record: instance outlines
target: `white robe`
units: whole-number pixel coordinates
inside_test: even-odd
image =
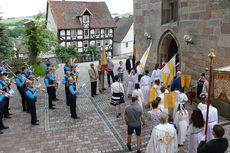
[[[137,71],[137,73],[138,75],[143,74],[143,69],[138,65],[136,69]]]
[[[179,103],[182,103],[188,101],[188,98],[186,94],[181,92],[177,90],[175,90],[175,108],[173,110],[173,118],[175,118],[175,114],[178,108]]]
[[[200,142],[204,136],[204,128],[197,128],[195,127],[191,124],[190,123],[188,130],[187,135],[190,136],[189,140],[188,153],[197,153],[197,149],[200,143]]]
[[[153,129],[150,140],[147,147],[146,152],[147,153],[173,153],[177,152],[178,147],[177,140],[176,130],[175,130],[174,126],[168,123],[164,124],[160,124],[153,128]]]
[[[160,82],[162,82],[161,79],[161,70],[159,69],[156,70],[153,70],[152,73],[151,77],[151,81],[153,84],[154,85],[155,84],[155,80],[158,80],[159,78]]]
[[[128,80],[127,94],[128,95],[132,95],[132,93],[134,88],[134,84],[133,77],[129,75],[127,80]]]
[[[138,103],[141,107],[143,111],[143,105],[142,104],[144,100],[143,94],[141,90],[142,89],[136,89],[134,90],[133,91],[132,96],[137,96],[138,98]]]
[[[203,102],[200,102],[197,107],[199,109],[202,111],[207,110],[207,105],[202,103]]]
[[[144,98],[144,103],[147,104],[148,102],[149,90],[151,86],[151,78],[148,76],[146,75],[142,77],[140,81],[140,85]]]
[[[188,112],[187,110],[183,110],[181,111],[177,111],[175,115],[174,121],[177,127],[178,133],[178,138],[177,136],[178,142],[178,144],[183,145],[184,142],[186,138],[187,130],[189,123],[189,117]]]
[[[158,97],[162,98],[161,99],[161,101],[159,105],[158,104],[158,108],[160,108],[160,109],[168,114],[168,108],[164,108],[164,94],[169,92],[168,91],[167,88],[164,93],[160,93]]]
[[[216,108],[211,105],[209,107],[209,115],[208,122],[207,137],[207,142],[215,138],[214,137],[212,134],[212,130],[214,125],[217,124],[218,124],[218,112]],[[206,114],[207,110],[203,110],[202,113],[205,121],[206,123]]]
[[[132,76],[134,84],[135,85],[137,83],[139,83],[138,78],[138,74],[137,73]]]

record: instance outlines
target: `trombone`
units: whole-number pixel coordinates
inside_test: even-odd
[[[6,91],[0,90],[0,93],[6,96],[6,97],[13,96],[11,94],[4,92]]]

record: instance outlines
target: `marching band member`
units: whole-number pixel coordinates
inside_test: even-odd
[[[66,71],[70,71],[70,63],[67,61],[64,67],[64,74],[66,74]]]
[[[30,80],[30,73],[28,73],[28,68],[26,67],[22,67],[22,77],[23,77]]]
[[[52,106],[54,106],[52,103],[52,102],[54,98],[55,90],[56,84],[55,86],[54,80],[51,76],[51,73],[48,71],[47,70],[46,75],[44,81],[47,88],[48,95],[49,99],[49,109],[56,109]]]
[[[70,109],[71,117],[74,119],[79,119],[81,118],[77,116],[76,109],[76,100],[77,96],[76,95],[79,91],[80,90],[76,88],[73,83],[74,81],[72,77],[70,77],[69,79],[68,77],[69,91],[69,97]]]
[[[17,71],[16,74],[17,75],[15,79],[15,80],[17,87],[18,90],[21,96],[21,100],[23,109],[24,112],[28,110],[29,112],[28,104],[27,106],[26,100],[24,88],[25,88],[25,80],[22,78],[21,73],[20,71]]]
[[[3,132],[1,132],[1,130],[8,129],[9,127],[4,126],[2,119],[3,117],[5,104],[4,99],[7,97],[3,94],[5,93],[0,93],[0,130],[0,134],[3,134]]]
[[[31,120],[31,124],[34,125],[40,125],[36,122],[38,122],[36,112],[36,105],[37,97],[36,90],[33,89],[33,86],[31,81],[27,81],[29,82],[26,82],[26,86],[27,86],[25,89],[25,93],[27,101],[31,104],[29,104],[30,106]]]
[[[47,71],[49,66],[53,67],[53,65],[50,60],[51,59],[47,59],[47,61],[45,65],[45,71]]]
[[[70,105],[69,100],[69,89],[68,80],[70,77],[70,71],[67,71],[65,76],[64,76],[62,80],[62,84],[66,85],[65,86],[66,102],[66,104],[69,106]]]
[[[48,68],[49,73],[50,71],[51,77],[54,81],[54,85],[55,83],[57,88],[58,85],[57,82],[55,78],[55,71],[51,66],[49,67]],[[56,88],[54,88],[54,92],[53,101],[57,101],[60,99],[56,98]]]
[[[9,85],[10,87],[10,82],[7,82],[3,79],[6,77],[2,74],[0,74],[0,90],[2,90],[7,93],[9,93],[10,89],[10,88]],[[4,108],[4,117],[7,118],[11,118],[10,115],[13,115],[9,113],[9,97],[5,97],[4,100],[6,104]]]
[[[71,77],[73,75],[77,75],[78,73],[76,69],[76,66],[71,66],[70,70],[71,74]]]

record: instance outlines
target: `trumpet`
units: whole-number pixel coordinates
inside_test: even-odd
[[[13,76],[12,78],[7,78],[6,76],[5,80],[11,83],[15,84],[17,83],[13,80]]]
[[[7,93],[2,90],[0,90],[0,93],[6,96],[6,97],[13,96],[11,94]]]
[[[75,86],[77,89],[77,75],[73,75],[73,77],[75,82]]]

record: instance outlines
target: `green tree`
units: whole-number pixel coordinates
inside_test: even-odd
[[[0,23],[0,58],[4,58],[3,59],[11,57],[12,53],[13,55],[13,50],[12,43],[7,35],[6,28],[4,25],[5,24]],[[1,16],[0,19],[1,21]]]
[[[30,54],[30,60],[31,64],[36,64],[37,59],[36,59],[38,55],[42,52],[47,52],[53,49],[57,44],[57,39],[53,32],[50,31],[46,29],[45,19],[42,19],[42,15],[40,12],[35,18],[35,20],[31,21],[29,25],[28,23],[27,25],[24,36],[24,43],[27,49],[29,50]]]
[[[100,55],[101,51],[97,49],[99,48],[96,47],[96,45],[93,45],[89,46],[86,53],[92,55],[90,56],[95,56]]]
[[[10,37],[17,38],[23,34],[24,32],[25,34],[25,27],[21,26],[17,26],[19,27],[15,27],[11,29],[8,28],[7,31],[7,35]]]
[[[79,55],[79,51],[78,53],[76,46],[72,45],[71,45],[67,47],[59,45],[58,45],[55,50],[55,54],[58,56],[63,57],[74,57]]]

